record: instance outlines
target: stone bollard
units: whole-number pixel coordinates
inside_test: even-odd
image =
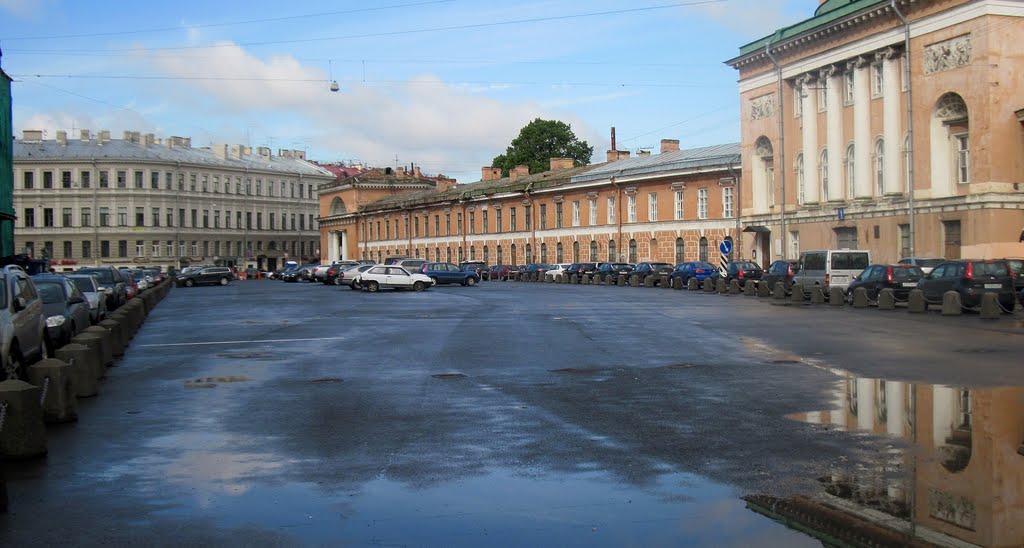
[[[671,283],[669,279],[669,275],[664,274],[660,276],[659,281],[659,286],[662,288],[671,288]]]
[[[558,274],[554,276],[555,282],[559,284],[563,283],[564,274]]]
[[[728,292],[728,286],[723,278],[718,278],[716,281],[715,288],[716,292],[721,293],[719,294],[724,294]]]
[[[639,278],[637,274],[633,274],[629,276],[629,278],[628,283],[630,287],[638,287],[640,282],[639,283]]]
[[[0,412],[5,416],[0,435],[0,457],[4,458],[23,459],[43,456],[47,453],[45,428],[42,408],[40,401],[41,389],[21,380],[0,381]]]
[[[923,313],[927,311],[927,304],[924,298],[923,290],[918,289],[914,289],[910,291],[908,299],[908,311],[911,313]]]
[[[942,312],[942,316],[958,316],[962,314],[962,304],[960,295],[958,292],[950,290],[943,293]]]
[[[92,353],[96,356],[97,360],[101,365],[99,370],[94,372],[99,376],[95,377],[99,379],[105,376],[106,367],[110,362],[111,355],[105,337],[92,333],[82,333],[72,339],[72,343],[80,344],[88,347]]]
[[[129,341],[133,338],[137,331],[139,326],[136,325],[134,321],[134,317],[126,311],[117,311],[107,316],[106,319],[114,321],[120,324],[122,335],[126,341]]]
[[[591,283],[591,279],[589,275],[590,274],[583,274],[581,278],[581,284],[584,285],[590,285]]]
[[[804,293],[803,284],[793,284],[791,291],[791,302],[804,302],[806,297]]]
[[[884,288],[878,293],[877,306],[879,310],[895,310],[895,298],[893,290],[890,288]]]
[[[821,285],[816,285],[811,287],[811,295],[810,302],[813,304],[824,304],[825,300],[824,293],[824,289]]]
[[[44,421],[48,423],[59,423],[75,421],[78,417],[76,396],[71,366],[65,362],[58,359],[44,359],[31,366],[28,373],[30,383],[42,389],[41,402]]]
[[[1001,309],[998,301],[998,297],[996,293],[987,292],[982,294],[981,302],[980,315],[981,319],[999,319],[1001,315]]]
[[[129,343],[128,339],[125,335],[120,323],[112,319],[105,319],[96,324],[107,329],[112,333],[114,342],[112,352],[116,358],[123,355]]]
[[[654,276],[652,275],[647,275],[649,276],[645,276],[643,284],[645,288],[653,288],[654,286]]]
[[[626,276],[623,274],[619,274],[617,277],[616,285],[618,286],[622,286],[626,285]]]
[[[683,289],[683,285],[682,280],[680,277],[674,277],[676,278],[671,278],[671,285],[673,289],[677,290],[681,290]]]
[[[98,395],[98,386],[97,379],[102,377],[103,368],[97,355],[91,349],[84,345],[72,343],[64,346],[56,351],[56,359],[69,364],[71,368],[70,372],[76,396],[80,397],[91,397]]]
[[[704,292],[710,293],[715,291],[715,284],[710,277],[704,280],[703,288]]]
[[[758,285],[762,285],[752,280],[747,280],[744,287],[744,294],[748,296],[755,296],[758,292]]]
[[[729,295],[737,295],[741,293],[741,287],[739,281],[734,279],[730,281],[728,291]]]
[[[773,290],[772,297],[777,300],[784,300],[786,297],[786,293],[785,286],[783,282],[776,282],[775,286]]]
[[[866,308],[868,305],[868,301],[866,289],[862,287],[859,287],[854,290],[853,297],[853,304],[854,308]]]
[[[579,278],[577,274],[573,274],[569,276],[568,283],[574,284],[578,284],[579,282]]]
[[[106,348],[104,356],[104,363],[111,367],[114,363],[115,347],[118,343],[116,336],[112,331],[102,326],[97,325],[86,328],[82,333],[91,333],[103,337]],[[121,353],[123,356],[123,348]]]
[[[840,287],[830,286],[829,293],[829,301],[830,305],[835,306],[844,306],[846,299],[844,291]]]
[[[696,278],[692,277],[687,280],[687,289],[690,291],[696,291],[700,289],[700,284]]]

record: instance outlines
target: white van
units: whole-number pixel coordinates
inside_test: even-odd
[[[809,251],[801,253],[798,271],[793,278],[793,284],[802,284],[805,288],[818,285],[828,288],[834,286],[842,288],[845,293],[853,277],[859,274],[871,264],[870,251],[860,250],[840,249],[842,250],[825,250]]]

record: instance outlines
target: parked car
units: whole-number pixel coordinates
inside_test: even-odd
[[[918,284],[927,302],[936,303],[941,302],[946,291],[954,291],[959,292],[962,306],[970,308],[979,306],[983,293],[996,293],[998,301],[1003,308],[1012,311],[1015,305],[1014,280],[1007,260],[956,260],[945,262],[935,266],[932,272],[921,278]]]
[[[609,275],[612,279],[613,283],[617,283],[617,275],[622,274],[628,277],[632,272],[635,266],[629,263],[615,262],[608,262],[599,264],[595,274],[599,276],[602,282],[606,282]]]
[[[746,260],[732,260],[727,263],[725,272],[724,279],[727,284],[736,279],[740,284],[744,284],[748,280],[760,281],[763,275],[763,271],[760,265],[752,261]]]
[[[910,291],[918,287],[918,282],[925,274],[922,267],[910,264],[897,264],[893,265],[881,264],[876,264],[870,266],[861,273],[853,278],[846,292],[847,302],[853,304],[854,291],[859,287],[865,288],[869,300],[877,300],[879,294],[882,289],[892,289],[896,300],[907,300]]]
[[[372,264],[358,264],[340,272],[335,279],[334,284],[337,285],[346,285],[354,290],[359,288],[357,281],[358,275],[376,265]]]
[[[549,265],[548,269],[544,272],[545,281],[554,281],[558,275],[563,274],[568,275],[567,270],[572,265],[568,263],[556,263]]]
[[[152,278],[145,273],[142,269],[131,269],[129,274],[135,282],[139,293],[141,293],[148,289],[152,286]]]
[[[406,258],[394,257],[392,258],[386,259],[385,265],[389,265],[400,266],[411,272],[418,272],[427,261],[426,259],[414,258]]]
[[[645,279],[649,276],[654,276],[654,284],[659,286],[661,275],[670,275],[674,269],[672,264],[661,262],[650,262],[646,261],[637,263],[631,275],[636,275],[640,283],[644,283]]]
[[[495,265],[490,267],[488,273],[488,279],[490,280],[503,281],[508,280],[513,268],[509,265]]]
[[[91,275],[95,276],[99,282],[102,290],[106,293],[106,298],[107,310],[112,312],[127,302],[127,284],[120,272],[112,267],[86,267],[78,270],[77,273]]]
[[[2,362],[4,378],[27,380],[27,368],[29,364],[49,356],[47,345],[46,317],[43,310],[43,303],[30,277],[20,266],[9,265],[0,268],[0,339],[2,339]]]
[[[765,284],[771,289],[774,289],[776,283],[782,282],[786,291],[790,290],[792,286],[794,276],[799,267],[799,261],[796,259],[783,259],[772,262],[767,270],[763,272],[760,283]]]
[[[908,258],[903,258],[898,261],[899,264],[914,265],[920,267],[925,274],[930,273],[935,266],[943,262],[947,259],[941,258],[917,257],[910,257]]]
[[[105,294],[95,277],[91,275],[75,274],[65,276],[76,286],[86,299],[90,308],[90,319],[93,324],[97,323],[105,318],[107,313]]]
[[[860,250],[841,249],[843,250],[819,250],[803,252],[800,258],[799,271],[794,277],[794,284],[800,283],[806,288],[816,285],[823,286],[826,290],[831,287],[840,287],[845,292],[852,278],[860,273],[871,264],[869,251]]]
[[[1015,291],[1017,294],[1019,302],[1024,306],[1024,259],[1020,258],[1007,258],[1011,272],[1013,273]]]
[[[348,269],[359,265],[359,263],[355,261],[337,261],[324,269],[322,277],[317,280],[325,284],[332,285],[342,285],[338,280],[338,276],[344,271]],[[317,269],[314,273],[314,278],[317,278],[320,269]]]
[[[488,267],[484,261],[476,261],[473,260],[461,262],[459,265],[460,269],[465,270],[471,270],[477,274],[478,278],[482,280],[487,279]]]
[[[232,273],[229,267],[206,267],[177,278],[177,282],[178,286],[191,287],[198,285],[218,285],[226,286],[232,279]]]
[[[543,263],[532,263],[521,268],[520,272],[526,274],[539,274],[542,278],[546,272],[550,267],[550,265]]]
[[[158,269],[145,269],[144,272],[151,278],[153,286],[162,283],[166,276]]]
[[[692,277],[701,283],[708,278],[717,278],[719,274],[718,268],[709,262],[705,261],[691,261],[678,264],[670,275],[670,281],[678,278],[685,287]]]
[[[585,274],[592,276],[596,274],[598,264],[595,262],[581,262],[579,263],[573,263],[566,268],[564,274],[569,276],[576,275],[578,284],[582,281],[582,276]]]
[[[317,265],[312,272],[312,279],[317,282],[324,283],[330,283],[334,280],[328,280],[329,275],[328,272],[334,267],[340,267],[343,269],[358,264],[354,261],[334,261],[334,263]],[[339,269],[334,272],[340,271]]]
[[[32,280],[42,300],[47,330],[48,341],[53,348],[59,348],[70,342],[72,337],[80,333],[91,324],[89,303],[82,293],[78,289],[76,285],[62,275],[52,274],[38,274],[32,276]]]
[[[420,273],[426,275],[432,280],[434,285],[456,283],[466,286],[472,286],[479,282],[480,278],[475,269],[471,265],[468,269],[464,269],[459,266],[452,263],[442,262],[428,262],[421,267]]]
[[[312,270],[316,268],[317,265],[304,265],[284,272],[281,277],[282,280],[286,282],[298,282],[305,281],[307,282],[312,281]]]
[[[398,289],[410,289],[414,291],[421,291],[435,284],[427,275],[416,272],[411,272],[399,266],[375,265],[358,275],[356,279],[359,286],[370,292],[377,292],[381,289],[389,288]]]

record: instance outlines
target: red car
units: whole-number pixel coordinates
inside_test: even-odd
[[[118,269],[124,279],[126,288],[126,299],[130,300],[138,295],[138,286],[132,275],[130,270],[124,269]]]

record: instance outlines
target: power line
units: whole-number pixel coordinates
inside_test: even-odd
[[[449,3],[456,0],[427,0],[429,1],[339,11],[335,11],[279,17],[244,20],[230,22],[187,25],[187,28],[197,29],[202,28],[212,28],[284,21],[338,15],[344,15],[364,12],[379,11],[408,7],[416,7],[434,4]],[[144,29],[119,31],[42,36],[25,36],[4,38],[5,41],[29,41],[114,36],[141,34],[182,30],[183,26],[161,27]]]
[[[723,3],[729,0],[699,0],[695,1],[675,3],[633,8],[557,16],[541,17],[513,20],[427,28],[325,37],[240,43],[217,44],[201,46],[146,47],[124,48],[92,49],[92,53],[173,51],[273,45],[296,43],[307,43],[375,37],[385,37],[457,30],[463,30],[553,21],[660,10],[673,8]],[[57,50],[10,50],[10,53],[59,53],[76,52],[81,50]]]

